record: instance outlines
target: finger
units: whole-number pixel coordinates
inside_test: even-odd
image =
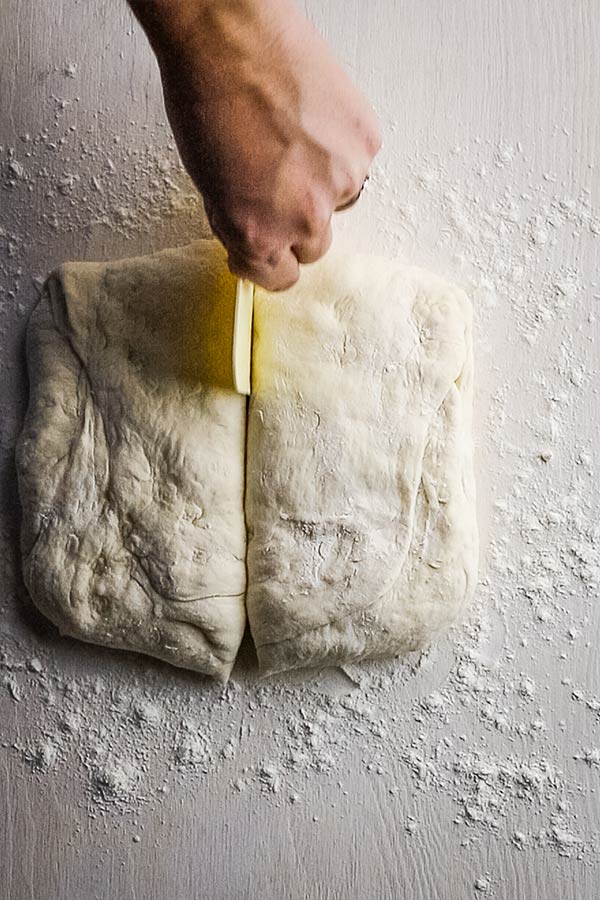
[[[336,207],[336,212],[347,210],[354,206],[360,197],[368,180],[369,177],[367,173],[364,178],[362,183],[359,189],[350,199],[343,202]]]
[[[314,262],[323,257],[331,245],[332,239],[332,233],[331,222],[330,220],[320,234],[313,238],[306,238],[296,242],[291,249],[299,263],[305,264]]]
[[[299,275],[299,268],[298,259],[289,248],[276,259],[268,261],[253,260],[234,250],[229,251],[228,262],[230,271],[238,277],[248,279],[270,291],[279,291],[287,289],[297,282]]]
[[[366,149],[372,161],[382,148],[383,140],[383,136],[380,123],[375,111],[371,109],[368,116],[364,132],[364,138]]]
[[[351,162],[340,166],[337,172],[337,191],[335,195],[337,198],[336,209],[348,208],[356,202],[362,191],[368,178],[369,169],[381,146],[381,135],[376,117],[370,112],[363,123],[358,140],[353,146],[353,151],[348,157]]]
[[[210,227],[213,233],[221,243],[225,246],[227,245],[227,235],[226,230],[220,222],[215,208],[210,200],[205,197],[203,199],[206,216]]]
[[[362,187],[351,199],[342,203],[336,207],[335,211],[338,212],[345,211],[351,208],[355,205],[359,198],[362,191]]]

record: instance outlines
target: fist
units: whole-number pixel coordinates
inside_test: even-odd
[[[299,263],[311,263],[326,253],[331,241],[332,212],[350,205],[359,194],[371,162],[381,144],[378,122],[368,103],[352,83],[312,26],[285,0],[239,0],[225,4],[220,0],[189,0],[195,14],[180,19],[176,35],[153,40],[161,72],[166,108],[182,160],[202,195],[210,225],[227,250],[231,271],[271,290],[287,289],[299,278]]]

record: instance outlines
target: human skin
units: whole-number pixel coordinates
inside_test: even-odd
[[[291,0],[128,0],[149,38],[160,69],[167,115],[184,165],[202,195],[210,225],[227,250],[230,270],[273,291],[288,288],[299,278],[299,263],[310,263],[321,257],[330,246],[332,212],[351,204],[359,194],[370,164],[382,144],[376,116],[368,103],[336,61],[329,48]]]

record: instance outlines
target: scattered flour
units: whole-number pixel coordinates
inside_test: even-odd
[[[0,572],[5,588],[0,629],[0,701],[4,717],[1,749],[19,761],[25,777],[45,783],[64,777],[79,785],[91,817],[159,805],[174,784],[192,790],[216,778],[223,790],[252,797],[258,805],[310,807],[318,785],[327,785],[327,797],[348,798],[350,768],[389,800],[410,839],[419,840],[421,798],[449,805],[462,848],[489,840],[521,854],[544,852],[592,864],[600,851],[600,835],[574,812],[581,797],[593,802],[600,788],[600,698],[596,687],[571,681],[574,660],[593,656],[600,580],[600,540],[597,453],[600,438],[587,423],[596,394],[599,361],[587,336],[597,326],[600,284],[583,275],[600,244],[600,217],[587,188],[570,191],[549,172],[536,171],[522,146],[473,140],[446,156],[410,159],[402,183],[389,163],[376,165],[366,192],[385,223],[382,247],[460,281],[475,300],[479,386],[476,414],[484,554],[478,608],[468,624],[430,652],[404,660],[258,681],[252,665],[241,665],[225,689],[145,660],[57,642],[52,631],[22,627],[13,598],[21,595],[15,550],[17,510],[3,530]],[[109,109],[85,116],[68,90],[49,99],[47,124],[35,134],[21,134],[17,147],[0,147],[0,333],[13,341],[1,367],[12,397],[23,400],[17,345],[43,277],[66,238],[80,256],[104,256],[182,242],[203,233],[199,201],[183,173],[165,126],[130,122],[126,133],[111,133]],[[22,405],[5,410],[1,452],[10,461]],[[493,872],[472,873],[475,895],[495,894]],[[68,62],[58,69],[65,85],[77,84],[77,65]],[[29,232],[31,203],[36,203],[37,230]]]
[[[125,804],[131,801],[134,792],[140,776],[139,770],[129,761],[116,761],[111,759],[102,764],[91,767],[90,778],[90,789],[93,801],[101,806],[107,804]]]

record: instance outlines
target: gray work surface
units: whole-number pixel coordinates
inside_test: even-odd
[[[599,490],[598,313],[600,306],[600,17],[596,0],[309,0],[307,10],[380,112],[385,143],[360,204],[336,220],[336,244],[393,255],[432,269],[466,287],[475,306],[477,383],[475,416],[482,561],[476,610],[467,624],[422,657],[259,681],[248,645],[227,689],[146,659],[90,647],[58,636],[28,604],[19,573],[17,497],[13,453],[26,395],[22,341],[26,320],[47,270],[66,258],[101,259],[182,243],[205,232],[201,206],[180,168],[162,109],[158,73],[143,36],[121,0],[2,0],[0,40],[0,257],[2,465],[0,667],[0,897],[4,900],[238,900],[263,897],[269,900],[462,900],[477,896],[511,900],[591,900],[599,895],[600,846]]]

